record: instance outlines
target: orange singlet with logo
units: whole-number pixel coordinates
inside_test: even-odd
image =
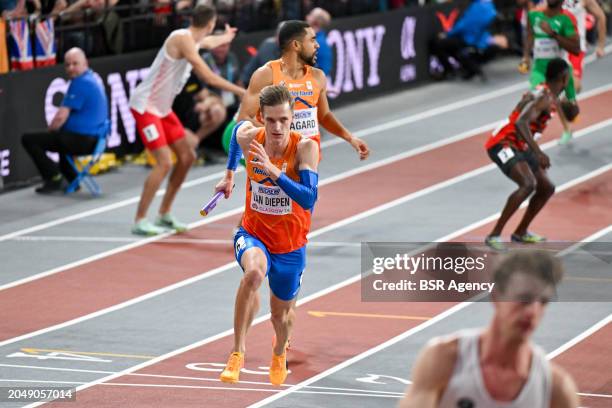
[[[290,129],[297,132],[304,138],[311,138],[316,141],[320,148],[320,134],[317,113],[317,106],[321,90],[316,78],[312,75],[312,66],[305,66],[306,72],[302,78],[298,79],[293,79],[284,74],[282,70],[282,62],[280,59],[267,62],[273,73],[273,85],[283,85],[289,90],[295,101],[293,122]]]
[[[245,230],[263,243],[270,253],[278,254],[291,252],[300,248],[307,243],[307,236],[311,223],[311,212],[304,209],[290,198],[283,190],[272,181],[267,172],[254,166],[251,162],[254,157],[249,155],[246,165],[247,178],[245,212],[242,225]],[[298,166],[296,158],[297,154],[297,148],[302,136],[295,132],[290,132],[289,142],[282,157],[277,159],[270,159],[272,163],[284,172],[291,179],[299,182]],[[264,146],[265,140],[265,130],[261,129],[254,139]]]

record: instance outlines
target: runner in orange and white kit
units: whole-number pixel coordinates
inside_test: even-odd
[[[275,333],[275,341],[269,375],[271,384],[281,385],[287,377],[286,350],[294,318],[292,311],[299,291],[305,266],[307,236],[311,223],[311,213],[317,198],[318,182],[317,166],[319,161],[318,146],[314,141],[290,130],[293,117],[294,99],[285,86],[267,86],[261,91],[259,120],[265,124],[263,128],[255,127],[250,121],[241,121],[236,125],[235,138],[246,155],[247,180],[245,213],[240,227],[234,238],[235,257],[244,272],[236,295],[234,323],[234,346],[226,367],[219,378],[224,382],[235,383],[239,381],[240,371],[244,364],[247,332],[259,308],[258,290],[266,276],[269,278],[271,317]],[[220,182],[215,191],[224,191],[227,198],[231,194],[233,183]]]
[[[606,20],[606,15],[596,0],[564,0],[563,7],[564,11],[569,13],[574,17],[576,29],[579,35],[581,52],[578,54],[569,53],[569,61],[573,68],[574,81],[576,92],[580,92],[584,66],[584,59],[587,48],[586,32],[587,16],[587,12],[594,16],[597,22],[598,44],[596,50],[596,55],[600,58],[605,55],[605,48],[607,31]]]
[[[227,26],[224,35],[210,36],[216,22],[216,12],[214,8],[200,4],[193,10],[191,23],[188,28],[175,30],[168,37],[159,51],[146,77],[134,90],[130,98],[130,107],[136,122],[136,126],[145,147],[152,153],[156,163],[145,182],[138,206],[132,233],[142,235],[155,235],[165,232],[167,228],[180,232],[187,228],[169,213],[172,203],[195,158],[194,147],[186,138],[185,130],[172,110],[172,105],[175,97],[181,90],[193,67],[196,74],[209,85],[232,92],[242,98],[245,90],[220,77],[209,68],[197,52],[199,47],[210,48],[232,41],[236,30]],[[155,224],[147,220],[146,214],[158,188],[172,167],[171,150],[176,154],[177,162],[170,176],[169,182],[159,210],[159,215]]]
[[[280,59],[268,62],[254,73],[252,77],[238,113],[237,120],[248,120],[257,124],[258,101],[259,93],[266,85],[285,85],[295,99],[295,114],[291,129],[296,131],[306,138],[313,138],[320,147],[320,133],[319,126],[348,142],[357,152],[361,160],[367,159],[370,153],[368,146],[363,140],[352,135],[335,116],[330,110],[327,95],[327,80],[325,74],[320,69],[312,67],[316,61],[316,53],[319,46],[314,31],[306,22],[297,20],[284,21],[279,29],[278,36],[281,53]],[[233,171],[229,171],[226,177],[233,177]],[[238,146],[234,143],[234,149]]]

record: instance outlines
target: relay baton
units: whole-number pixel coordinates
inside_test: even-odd
[[[201,216],[207,216],[215,207],[219,199],[223,196],[224,196],[224,192],[223,191],[219,191],[201,208],[200,213]],[[235,185],[231,188],[235,187]]]

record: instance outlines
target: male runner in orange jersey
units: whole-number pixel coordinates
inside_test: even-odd
[[[320,144],[319,124],[329,132],[347,141],[357,152],[362,160],[366,159],[369,154],[369,148],[364,141],[352,135],[331,112],[327,98],[327,79],[322,70],[313,67],[316,61],[319,45],[316,40],[316,35],[314,31],[306,22],[297,20],[290,20],[283,23],[278,34],[281,56],[279,60],[270,61],[255,72],[252,77],[238,115],[238,120],[256,120],[259,92],[267,85],[284,85],[288,88],[295,100],[294,117],[292,128],[304,137],[313,138]]]
[[[294,99],[285,86],[267,86],[260,92],[258,120],[264,124],[263,128],[255,127],[250,121],[243,121],[236,124],[235,138],[246,155],[247,186],[245,211],[241,226],[234,238],[235,256],[244,272],[236,297],[234,324],[234,346],[226,367],[220,377],[223,382],[234,383],[239,381],[240,370],[244,364],[245,342],[247,332],[259,308],[258,290],[267,274],[269,280],[271,315],[276,340],[269,372],[271,384],[281,385],[287,377],[286,350],[294,316],[292,311],[301,283],[302,272],[305,266],[306,244],[311,222],[311,211],[317,198],[319,150],[316,142],[290,130],[293,117]],[[215,189],[230,196],[233,184],[221,182]]]

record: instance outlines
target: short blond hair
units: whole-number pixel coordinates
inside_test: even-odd
[[[291,110],[293,110],[294,104],[294,100],[289,91],[285,86],[281,85],[269,85],[262,89],[259,96],[260,110],[263,114],[263,108],[266,106],[276,106],[281,105],[285,103],[289,104]]]

